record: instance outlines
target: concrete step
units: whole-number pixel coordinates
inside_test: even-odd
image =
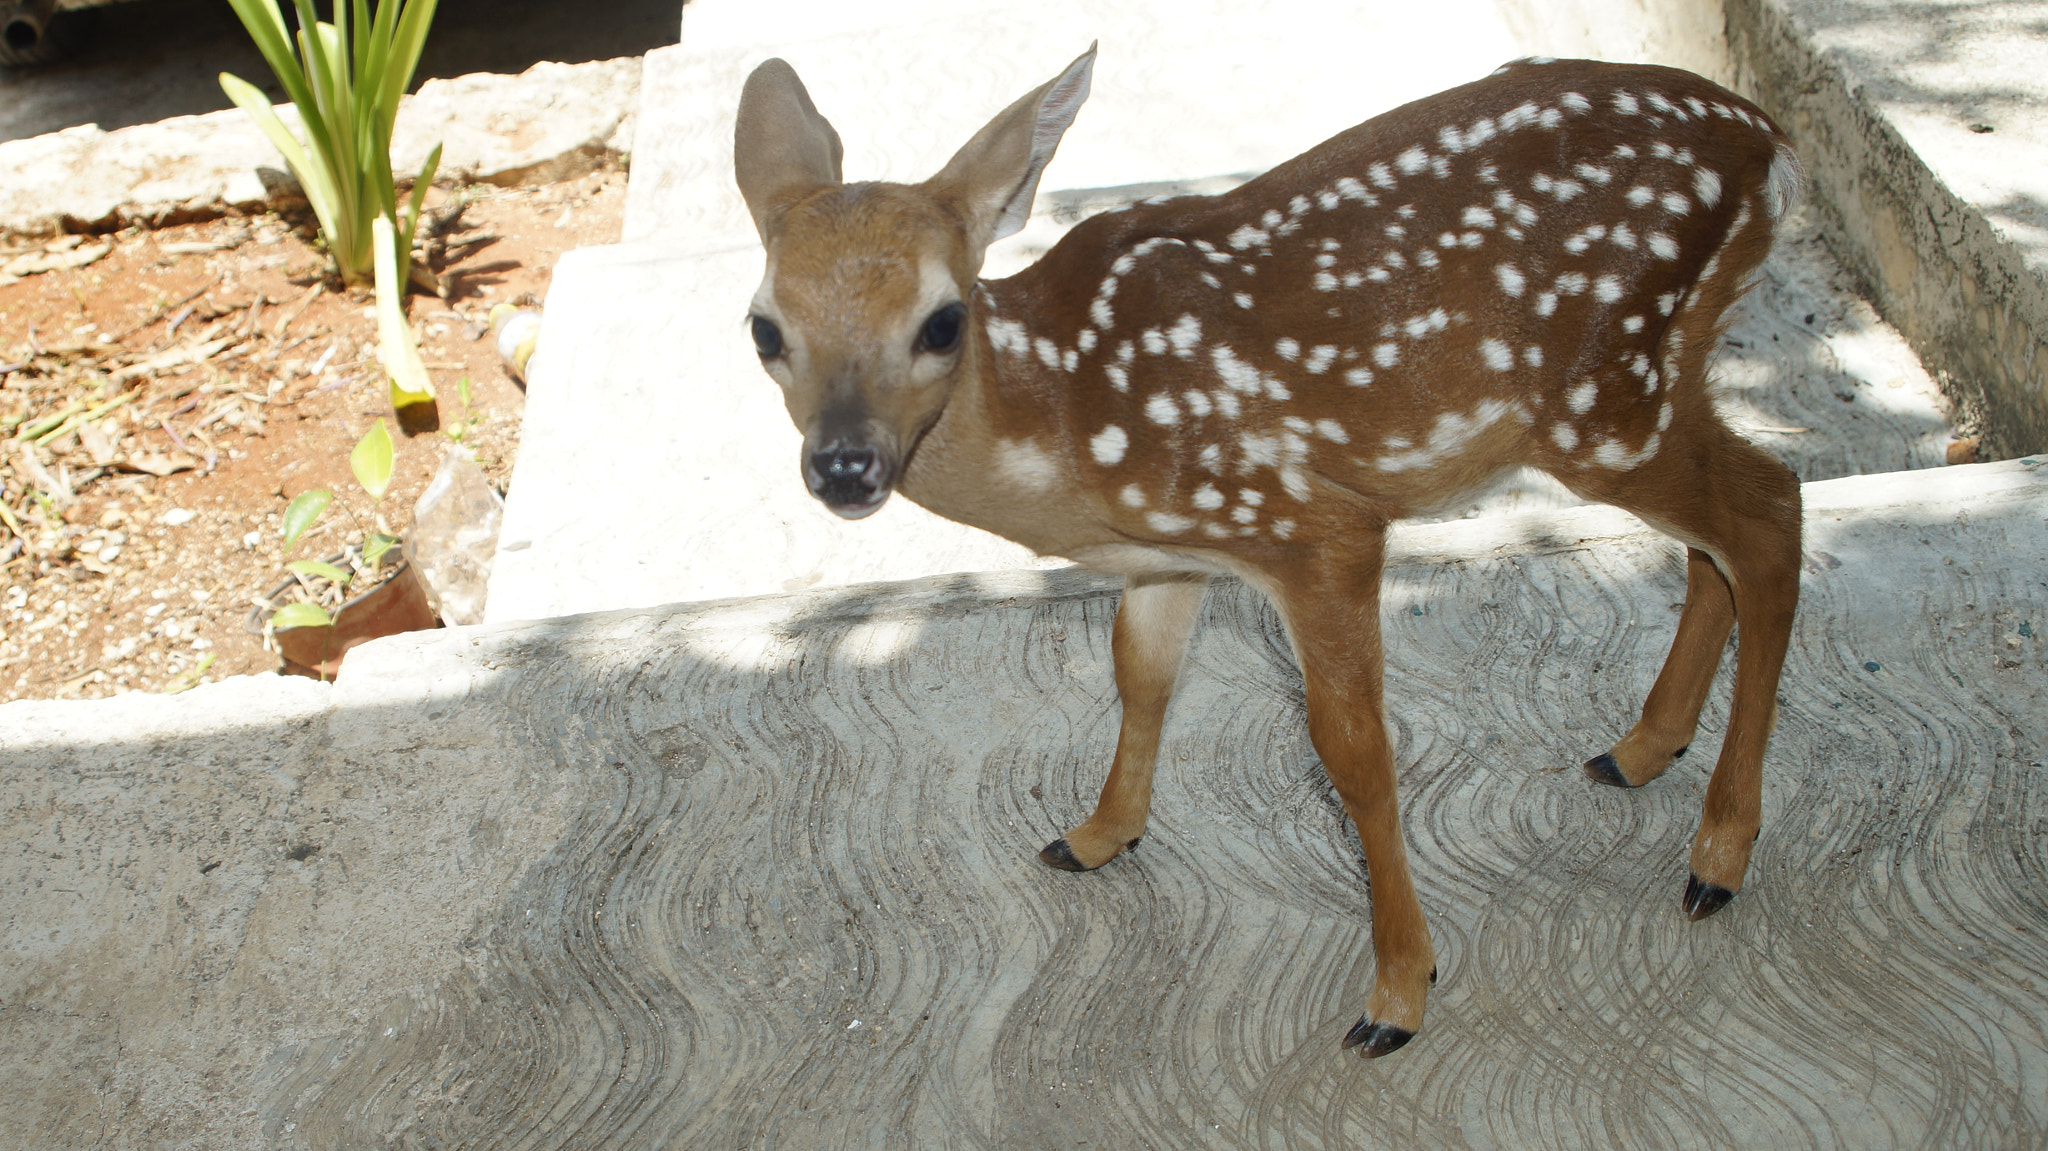
[[[2048,1032],[2039,871],[2047,737],[2048,467],[2036,460],[1809,483],[1805,585],[1766,776],[1764,830],[1744,892],[1714,919],[1688,924],[1676,904],[1726,701],[1726,671],[1691,757],[1632,793],[1591,785],[1575,767],[1625,730],[1669,640],[1683,583],[1676,547],[1605,508],[1412,526],[1398,534],[1382,607],[1408,844],[1443,971],[1418,1040],[1369,1068],[1337,1050],[1373,974],[1357,845],[1305,740],[1300,685],[1270,611],[1235,583],[1213,590],[1168,725],[1155,816],[1143,847],[1092,876],[1049,871],[1031,855],[1086,812],[1115,743],[1108,586],[1078,572],[1007,572],[420,633],[358,648],[333,686],[263,676],[168,696],[0,705],[0,865],[9,959],[0,969],[0,1070],[12,1085],[0,1145],[54,1147],[108,1141],[224,1148],[370,1146],[679,1146],[1055,1146],[1074,1137],[1118,1145],[1347,1146],[1430,1146],[2039,1144]]]

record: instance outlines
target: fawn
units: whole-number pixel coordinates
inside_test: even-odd
[[[810,492],[840,517],[865,517],[895,490],[938,514],[1125,578],[1112,644],[1122,715],[1118,746],[1095,812],[1039,854],[1051,867],[1091,871],[1137,843],[1145,828],[1161,725],[1208,579],[1240,576],[1276,604],[1304,676],[1310,739],[1359,834],[1369,875],[1376,984],[1342,1045],[1379,1057],[1414,1037],[1435,972],[1433,947],[1408,873],[1383,712],[1379,593],[1387,525],[1529,465],[1586,498],[1620,506],[1686,545],[1688,589],[1674,644],[1632,730],[1584,769],[1597,782],[1632,788],[1654,779],[1687,749],[1732,626],[1742,624],[1732,710],[1693,846],[1682,908],[1694,920],[1716,912],[1741,887],[1760,816],[1760,774],[1798,592],[1802,496],[1793,472],[1728,429],[1708,394],[1708,358],[1800,185],[1799,164],[1785,137],[1757,107],[1704,79],[1672,68],[1532,58],[1365,122],[1226,194],[1151,202],[1084,220],[1033,266],[1002,282],[977,278],[988,244],[1023,227],[1044,169],[1089,91],[1094,46],[1056,78],[1004,109],[924,184],[842,183],[840,141],[788,64],[771,58],[747,79],[736,123],[735,175],[766,250],[766,274],[750,305],[751,336],[804,439],[801,467]]]

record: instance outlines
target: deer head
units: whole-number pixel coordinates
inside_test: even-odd
[[[986,247],[1024,226],[1043,170],[1088,94],[1095,51],[1092,47],[1057,77],[1010,105],[970,140],[936,176],[919,185],[841,181],[842,145],[787,62],[770,58],[751,74],[743,91],[735,131],[736,178],[766,250],[766,273],[750,305],[749,324],[763,366],[781,387],[791,419],[804,436],[801,464],[808,490],[836,514],[853,520],[878,511],[980,351],[969,318]]]

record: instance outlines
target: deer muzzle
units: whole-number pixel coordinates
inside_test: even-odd
[[[879,509],[888,498],[894,477],[888,454],[869,443],[849,437],[836,437],[817,447],[806,445],[802,471],[810,493],[835,514],[850,520],[863,518]]]

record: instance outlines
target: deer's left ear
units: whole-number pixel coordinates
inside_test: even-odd
[[[1097,45],[1093,45],[1056,78],[1013,103],[976,134],[925,187],[931,194],[954,203],[968,222],[970,240],[982,247],[1020,230],[1027,221],[1042,173],[1088,95]]]
[[[735,127],[735,173],[738,184],[762,238],[766,241],[771,220],[789,199],[817,187],[842,183],[843,146],[837,133],[817,109],[791,65],[775,57],[760,64],[749,77],[743,89]]]

